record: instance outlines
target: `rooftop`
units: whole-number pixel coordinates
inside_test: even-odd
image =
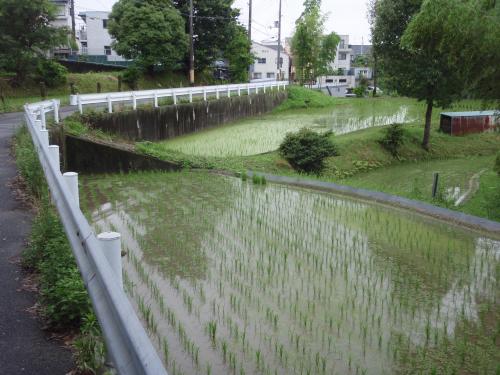
[[[500,111],[490,110],[486,111],[478,111],[458,112],[443,112],[440,114],[446,116],[451,117],[468,117],[483,116],[487,116],[500,115]]]

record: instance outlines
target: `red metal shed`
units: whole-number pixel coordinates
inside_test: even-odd
[[[499,126],[500,112],[492,111],[472,111],[470,112],[445,112],[441,113],[440,122],[440,130],[451,135],[463,135],[471,133],[480,133],[494,128]]]

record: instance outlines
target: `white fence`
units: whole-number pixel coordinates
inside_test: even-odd
[[[153,101],[153,106],[158,107],[158,100],[162,98],[172,98],[174,105],[180,98],[188,98],[191,103],[196,96],[202,97],[206,101],[208,96],[213,95],[218,99],[221,95],[229,97],[232,95],[237,95],[257,93],[275,89],[279,90],[285,89],[288,84],[286,81],[274,81],[270,82],[259,82],[255,83],[192,87],[168,89],[120,92],[70,95],[70,105],[77,105],[80,113],[83,113],[83,105],[106,104],[109,113],[113,112],[113,103],[126,102],[132,102],[133,109],[137,109],[137,101]]]
[[[119,374],[133,374],[166,375],[167,373],[159,357],[122,288],[121,281],[121,272],[120,237],[118,233],[102,233],[96,236],[79,207],[78,176],[75,172],[60,173],[59,146],[49,144],[49,137],[45,117],[48,112],[54,112],[54,120],[58,122],[59,100],[52,100],[25,105],[25,119],[34,144],[49,187],[52,199],[58,211],[84,283],[90,296],[94,310],[99,321],[112,363]]]

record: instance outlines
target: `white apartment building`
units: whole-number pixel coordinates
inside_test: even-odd
[[[109,12],[105,11],[88,11],[79,13],[79,17],[85,22],[85,26],[78,31],[78,36],[81,48],[79,52],[83,55],[101,56],[105,57],[107,61],[124,61],[125,59],[114,51],[111,46],[113,41],[107,29],[108,20],[109,16]]]
[[[326,76],[318,77],[319,83],[322,86],[346,86],[350,88],[355,88],[355,77],[351,70],[351,56],[353,52],[349,44],[349,35],[339,35],[340,39],[335,59],[331,66],[332,70],[337,74]]]
[[[251,79],[279,79],[278,75],[277,58],[278,47],[277,44],[264,44],[252,41],[252,52],[256,57],[255,62],[251,68]],[[289,76],[290,58],[282,46],[281,48],[280,54],[281,68],[281,79],[288,80]]]
[[[70,31],[72,26],[70,11],[70,0],[52,0],[56,7],[56,17],[54,21],[52,21],[52,25],[56,27],[67,27]]]

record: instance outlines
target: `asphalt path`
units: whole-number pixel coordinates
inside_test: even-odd
[[[16,129],[23,121],[23,113],[0,114],[0,286],[0,375],[26,374],[47,375],[65,374],[74,368],[71,351],[59,340],[52,338],[50,334],[42,330],[42,324],[33,313],[27,311],[35,305],[37,297],[36,293],[27,291],[23,286],[24,273],[19,263],[20,255],[24,248],[31,228],[33,214],[16,196],[10,185],[17,174],[15,162],[10,152],[11,141]],[[74,109],[66,107],[61,111],[64,116],[71,113]]]

